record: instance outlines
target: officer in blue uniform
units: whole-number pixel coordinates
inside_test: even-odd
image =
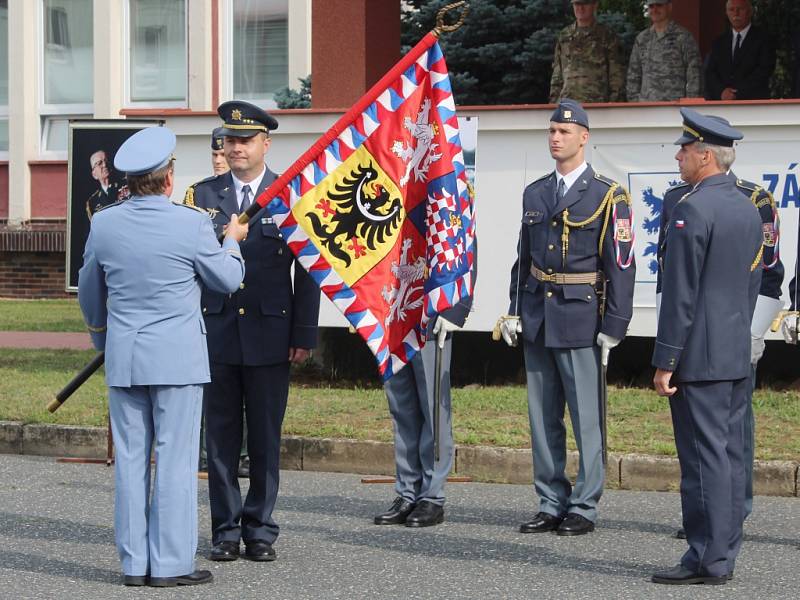
[[[240,553],[240,539],[245,542],[245,556],[251,560],[270,561],[276,557],[273,545],[280,531],[272,515],[278,492],[281,427],[287,403],[290,363],[305,361],[316,344],[320,293],[316,283],[294,259],[281,233],[264,208],[253,217],[248,237],[240,245],[248,270],[240,289],[228,296],[209,289],[203,291],[202,309],[207,327],[212,380],[205,390],[207,447],[213,548],[209,559],[221,561],[236,560]],[[270,143],[269,132],[278,127],[276,119],[258,107],[243,101],[228,101],[219,106],[218,113],[223,120],[224,150],[231,172],[194,185],[193,203],[209,213],[217,232],[222,232],[233,214],[244,211],[277,177],[263,162]],[[237,477],[244,411],[248,434],[247,443],[250,460],[250,486],[243,503]]]
[[[757,184],[737,178],[733,172],[729,171],[728,176],[738,190],[748,198],[756,206],[762,219],[763,245],[763,257],[762,262],[763,274],[758,298],[751,326],[751,384],[745,416],[744,456],[746,479],[745,504],[745,518],[752,512],[753,500],[753,474],[755,431],[755,423],[752,402],[752,392],[755,387],[757,365],[765,349],[764,337],[770,325],[778,314],[783,304],[780,298],[784,274],[784,267],[777,251],[779,236],[779,222],[777,206],[771,193]],[[666,191],[663,199],[657,255],[659,263],[663,260],[663,242],[672,211],[683,196],[691,191],[691,186],[684,181]],[[659,270],[657,278],[657,307],[660,302],[663,271]],[[679,529],[675,537],[685,540],[685,531]],[[728,121],[719,117],[709,116],[723,124],[730,126]]]
[[[541,502],[536,518],[520,526],[521,533],[555,531],[561,535],[579,535],[593,531],[604,483],[602,420],[601,360],[605,365],[609,351],[624,338],[631,317],[635,270],[630,196],[622,186],[596,173],[584,160],[584,149],[589,140],[588,117],[578,102],[564,98],[551,117],[548,139],[550,152],[556,163],[556,170],[527,186],[523,196],[523,212],[517,260],[511,272],[510,311],[498,320],[498,328],[508,345],[516,345],[518,332],[523,334],[535,484]],[[566,434],[563,420],[565,403],[569,408],[580,459],[578,476],[574,488],[566,476]]]
[[[221,248],[206,213],[168,201],[173,189],[173,159],[176,137],[168,128],[152,127],[137,132],[122,145],[115,157],[115,168],[127,173],[132,198],[98,211],[94,216],[79,276],[79,302],[97,350],[105,350],[105,370],[109,393],[109,410],[116,451],[115,476],[115,535],[126,584],[162,587],[206,583],[212,580],[210,571],[196,571],[194,557],[197,545],[197,483],[196,470],[203,385],[210,380],[205,326],[200,311],[200,283],[223,294],[235,291],[244,277],[244,264],[238,243],[247,233],[247,226],[230,227]],[[151,496],[151,449],[155,454],[155,479]]]
[[[384,386],[393,422],[396,471],[395,489],[397,497],[387,511],[373,518],[377,525],[404,524],[409,527],[423,527],[441,524],[444,519],[444,485],[452,466],[454,451],[451,416],[450,364],[452,349],[452,332],[462,329],[471,308],[472,298],[467,296],[455,306],[439,314],[430,326],[429,340],[407,365],[389,379]],[[437,344],[442,354],[442,364],[440,394],[440,419],[439,460],[435,461],[433,433],[434,429],[434,408],[435,356]],[[476,271],[474,262],[473,278]]]
[[[724,584],[733,572],[741,544],[744,515],[745,472],[743,458],[744,418],[750,386],[751,322],[760,286],[763,236],[759,211],[726,174],[734,160],[733,142],[743,135],[723,122],[683,108],[684,133],[676,143],[682,147],[676,155],[683,180],[694,187],[673,208],[663,242],[662,293],[657,336],[652,362],[656,369],[654,384],[659,395],[669,396],[677,450],[681,468],[681,495],[684,527],[689,547],[677,567],[652,575],[653,582],[669,584]]]

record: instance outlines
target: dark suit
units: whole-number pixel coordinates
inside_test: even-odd
[[[630,205],[626,192],[588,166],[560,200],[556,200],[556,175],[552,173],[530,184],[524,191],[522,219],[517,258],[511,273],[509,314],[521,316],[534,468],[534,484],[540,499],[540,511],[559,518],[571,512],[594,522],[604,483],[604,472],[599,408],[600,354],[595,340],[599,331],[618,339],[624,339],[631,316],[635,269],[633,258]],[[566,457],[565,405],[569,406],[576,441],[580,454],[580,468],[574,489],[565,475]],[[592,282],[562,284],[542,280],[557,275],[594,275]],[[565,221],[582,224],[565,230]],[[539,279],[532,271],[533,266],[541,272]],[[562,244],[566,232],[568,244]]]
[[[681,468],[681,493],[684,527],[689,548],[680,561],[683,567],[703,576],[724,577],[733,571],[741,543],[744,514],[745,476],[743,460],[744,422],[750,375],[750,325],[761,280],[760,250],[763,238],[759,212],[724,173],[705,178],[675,206],[664,238],[663,288],[653,366],[673,372],[672,383],[679,389],[670,401],[677,450]]]
[[[292,279],[293,257],[280,231],[263,208],[251,219],[248,237],[240,244],[246,267],[245,277],[239,291],[229,296],[204,289],[202,297],[202,309],[208,333],[211,379],[205,393],[209,487],[214,545],[223,541],[262,541],[272,544],[278,535],[278,527],[272,516],[278,490],[281,427],[287,403],[289,380],[289,347],[311,349],[316,346],[320,295],[318,286],[296,262]],[[240,212],[231,173],[196,183],[193,196],[195,205],[210,212],[216,233],[220,233],[232,214]],[[242,404],[246,415],[250,464],[250,487],[243,506],[238,483],[237,474],[242,432]],[[254,198],[258,196],[277,176],[267,169]]]
[[[734,62],[732,53],[734,32],[730,30],[715,40],[705,68],[705,98],[709,100],[720,100],[723,89],[730,87],[736,89],[736,99],[741,100],[770,98],[770,89],[769,84],[775,65],[775,49],[767,33],[753,25],[744,39]]]

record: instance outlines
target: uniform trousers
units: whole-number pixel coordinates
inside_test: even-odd
[[[745,473],[745,489],[744,516],[745,520],[752,513],[753,507],[753,480],[755,436],[755,423],[754,412],[752,402],[752,397],[756,384],[756,372],[757,364],[751,365],[751,375],[744,419],[744,445],[743,450]]]
[[[603,490],[605,471],[602,459],[602,439],[599,404],[600,371],[599,367],[600,355],[598,346],[575,348],[547,348],[544,344],[543,327],[535,342],[524,341],[524,356],[526,369],[529,416],[532,439],[534,486],[540,500],[540,511],[560,518],[567,513],[576,513],[595,523],[597,516],[597,506]],[[565,405],[569,407],[573,430],[579,453],[579,469],[574,488],[566,476],[566,429],[564,421]]]
[[[167,386],[109,387],[109,410],[115,448],[115,539],[124,575],[171,577],[192,573],[195,569],[194,559],[197,546],[197,458],[203,389],[202,385]],[[151,497],[151,450],[155,456],[155,475]]]
[[[732,381],[682,382],[677,384],[678,391],[670,400],[676,445],[681,469],[681,495],[683,522],[689,547],[680,562],[687,569],[707,576],[722,577],[733,571],[742,540],[742,529],[744,518],[745,473],[743,450],[745,431],[744,422],[750,377]]]
[[[211,383],[207,384],[205,392],[206,441],[208,462],[209,491],[212,525],[212,543],[217,544],[224,541],[237,542],[241,539],[247,542],[262,541],[272,544],[278,536],[279,528],[272,515],[278,494],[281,429],[288,399],[289,361],[275,365],[248,366],[211,363]],[[247,428],[247,447],[250,460],[250,484],[244,503],[239,487],[238,470],[243,428],[242,413],[244,409]]]
[[[433,422],[436,340],[429,340],[420,352],[414,355],[409,363],[387,381],[384,386],[393,422],[396,471],[395,493],[413,504],[423,500],[442,505],[445,501],[443,489],[452,465],[454,452],[451,417],[450,363],[453,340],[449,337],[442,352],[440,399],[440,461],[434,462]]]

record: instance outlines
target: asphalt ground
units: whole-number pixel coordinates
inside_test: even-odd
[[[390,484],[361,484],[357,475],[283,471],[276,517],[283,530],[275,546],[279,559],[271,564],[240,560],[233,563],[212,563],[202,557],[211,549],[207,481],[199,481],[200,536],[197,567],[211,570],[216,580],[210,585],[165,589],[123,587],[113,537],[113,470],[103,465],[65,464],[41,457],[0,454],[0,598],[29,599],[187,598],[234,599],[367,598],[371,600],[403,598],[636,598],[799,598],[797,570],[800,565],[800,498],[757,497],[755,514],[746,523],[746,538],[733,581],[724,586],[661,586],[648,582],[651,572],[676,563],[686,544],[671,537],[680,519],[679,495],[672,493],[610,491],[603,497],[597,531],[586,536],[571,538],[547,534],[519,534],[516,527],[535,513],[534,494],[530,486],[479,484],[448,484],[445,524],[425,529],[373,525],[371,516],[384,510],[394,497]]]

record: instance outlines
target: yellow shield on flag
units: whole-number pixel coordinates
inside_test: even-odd
[[[350,287],[384,258],[396,243],[405,216],[402,195],[394,181],[388,176],[365,146],[361,145],[354,153],[293,205],[292,212],[296,220],[331,266]]]

